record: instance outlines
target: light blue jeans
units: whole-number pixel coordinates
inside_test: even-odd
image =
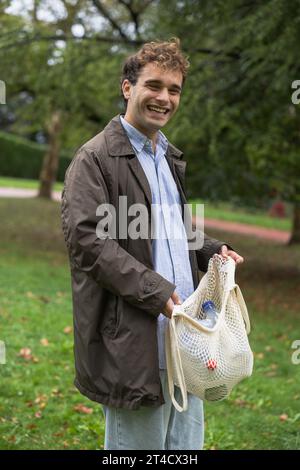
[[[169,394],[167,374],[166,370],[160,370],[160,377],[163,389],[165,404],[156,408],[142,407],[138,410],[129,410],[109,407],[102,405],[105,418],[105,439],[104,450],[200,450],[203,448],[204,436],[204,425],[203,402],[196,396],[188,394],[188,409],[184,412],[178,412],[173,405]],[[180,404],[182,400],[179,388],[175,386],[175,398]]]

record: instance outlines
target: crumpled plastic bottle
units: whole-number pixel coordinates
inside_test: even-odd
[[[213,328],[215,325],[218,319],[218,313],[215,305],[214,302],[209,300],[209,301],[204,302],[202,305],[202,309],[205,314],[205,318],[200,320],[200,323],[204,326],[208,328]]]

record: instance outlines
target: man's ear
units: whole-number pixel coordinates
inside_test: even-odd
[[[125,99],[128,100],[130,97],[130,93],[132,85],[130,81],[127,79],[125,79],[122,84],[122,92]]]

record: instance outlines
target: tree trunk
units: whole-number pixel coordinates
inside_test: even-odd
[[[293,223],[291,237],[288,243],[289,245],[296,244],[300,244],[300,203],[295,203],[293,211]]]
[[[61,113],[58,111],[56,111],[52,114],[48,128],[49,140],[49,146],[44,158],[43,163],[42,169],[40,175],[40,185],[38,197],[42,197],[51,199],[52,190],[54,182],[55,182],[58,168],[59,158],[59,135],[61,128]]]

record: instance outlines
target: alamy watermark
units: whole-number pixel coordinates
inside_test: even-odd
[[[6,104],[6,86],[4,81],[0,80],[0,104]]]
[[[6,364],[6,354],[5,345],[4,341],[0,340],[0,365],[2,364]]]
[[[96,216],[101,218],[98,223],[96,229],[96,234],[98,238],[103,239],[107,238],[118,239],[130,239],[134,240],[141,239],[168,239],[169,241],[182,240],[186,245],[189,250],[198,250],[202,248],[204,244],[204,204],[175,204],[171,205],[167,204],[152,204],[150,214],[146,205],[140,203],[136,203],[128,206],[127,200],[127,196],[119,196],[118,205],[118,212],[113,204],[106,203],[99,205],[96,211]]]
[[[300,80],[294,80],[291,85],[292,89],[295,89],[291,96],[291,100],[294,105],[298,105],[300,102]]]
[[[292,364],[297,365],[299,365],[300,363],[300,340],[294,340],[291,346],[292,349],[296,349],[295,350],[292,355],[291,360]]]

